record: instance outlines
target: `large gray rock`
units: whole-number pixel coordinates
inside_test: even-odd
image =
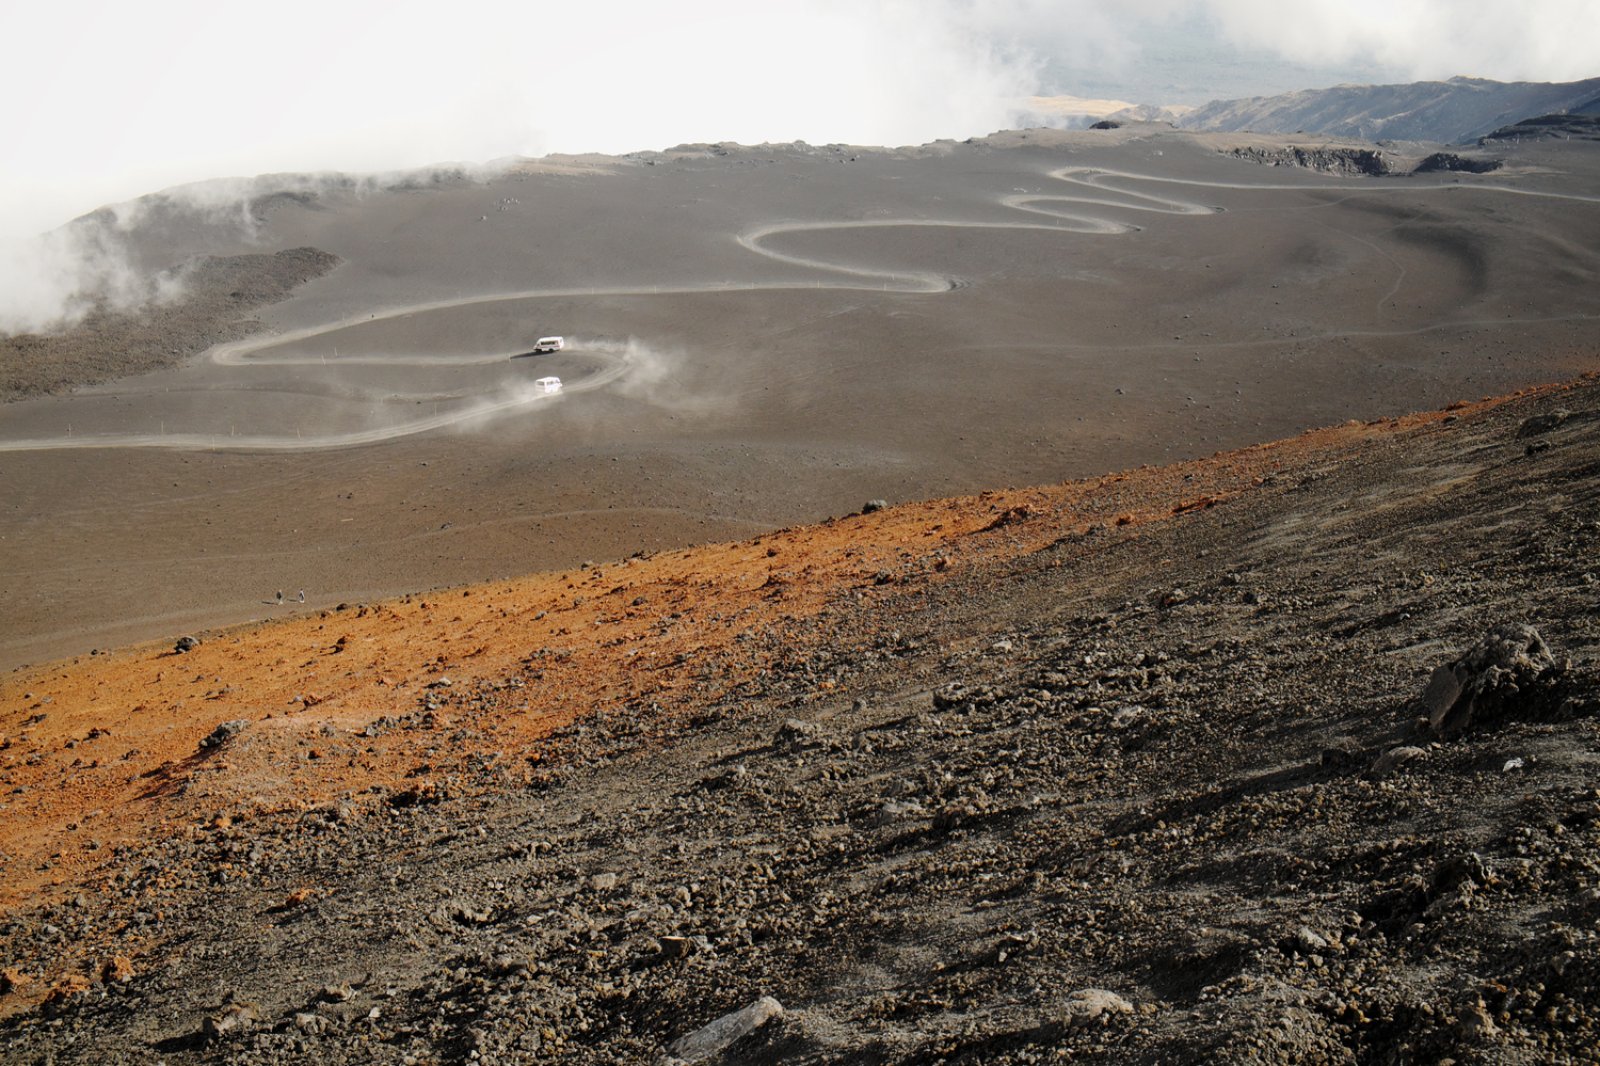
[[[1134,1007],[1128,1000],[1116,993],[1105,989],[1090,988],[1078,990],[1072,993],[1065,1007],[1064,1022],[1068,1025],[1082,1025],[1103,1020],[1111,1015],[1132,1013]]]
[[[790,718],[775,733],[770,744],[775,751],[786,753],[795,753],[830,746],[830,738],[826,729],[818,723]]]
[[[1537,436],[1551,431],[1561,426],[1571,417],[1571,412],[1565,409],[1556,410],[1529,417],[1520,423],[1516,437],[1520,439]]]
[[[223,722],[217,725],[214,730],[200,741],[200,747],[205,750],[219,747],[249,727],[251,722],[245,719],[238,719]]]
[[[669,1056],[686,1063],[695,1063],[705,1060],[783,1013],[783,1007],[774,997],[764,996],[746,1007],[721,1017],[703,1027],[671,1043],[667,1049]]]
[[[1385,752],[1376,759],[1371,768],[1371,773],[1375,776],[1386,776],[1409,764],[1426,757],[1426,750],[1415,746],[1407,745],[1393,748]]]
[[[1482,720],[1532,709],[1559,669],[1555,659],[1539,632],[1529,624],[1511,623],[1494,627],[1459,659],[1435,668],[1422,698],[1431,730],[1440,735],[1457,734]]]

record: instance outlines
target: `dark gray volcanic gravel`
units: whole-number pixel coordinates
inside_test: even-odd
[[[657,1063],[674,1040],[769,995],[786,1011],[709,1061],[809,1063],[1247,1062],[1356,1063],[1593,1062],[1600,1043],[1600,730],[1596,724],[1600,521],[1600,386],[1589,384],[1372,442],[1339,466],[1288,470],[1251,495],[1166,523],[1064,539],[1045,552],[923,589],[842,598],[823,621],[835,634],[827,657],[791,662],[661,739],[646,708],[582,722],[546,750],[537,788],[500,789],[497,765],[444,786],[351,801],[301,815],[197,825],[159,848],[120,855],[109,892],[16,916],[0,928],[0,965],[41,974],[62,943],[107,928],[154,946],[79,983],[82,991],[0,1022],[0,1057],[8,1062]],[[1559,664],[1447,740],[1418,725],[1429,675],[1504,622],[1536,626]],[[838,681],[830,703],[806,702],[823,677]],[[781,642],[782,634],[753,631],[752,650]],[[490,689],[440,699],[498,699]]]

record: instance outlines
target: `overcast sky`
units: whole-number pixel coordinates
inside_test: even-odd
[[[1017,99],[1036,93],[1111,96],[1139,103],[1189,103],[1351,81],[1404,80],[1471,74],[1509,80],[1571,80],[1600,74],[1600,0],[836,0],[588,0],[520,0],[284,0],[250,5],[203,0],[2,0],[0,28],[9,44],[0,85],[0,245],[100,206],[186,181],[289,170],[376,170],[554,152],[623,152],[712,139],[906,144],[983,134],[1009,124]]]

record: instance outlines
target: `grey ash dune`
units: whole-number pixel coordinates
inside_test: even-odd
[[[745,646],[777,654],[773,672],[664,736],[645,705],[583,721],[560,736],[535,790],[497,793],[495,768],[470,769],[451,790],[415,791],[197,832],[117,859],[106,899],[20,913],[0,929],[0,956],[35,969],[80,928],[124,928],[150,946],[131,977],[114,972],[87,995],[0,1023],[0,1051],[8,1061],[331,1062],[659,1063],[667,1049],[714,1064],[1140,1062],[1580,1062],[1599,1046],[1600,801],[1594,752],[1600,745],[1600,623],[1593,610],[1600,525],[1600,386],[1589,384],[1368,442],[1336,465],[1287,465],[1257,492],[1141,530],[1112,527],[926,590],[887,585],[829,608],[830,650],[815,659],[784,658],[784,632],[750,632]],[[702,1027],[745,1007],[765,1023],[724,1049]],[[435,698],[494,708],[491,685]],[[321,886],[311,903],[287,908],[283,899],[301,885]],[[1450,663],[1454,697],[1444,700],[1437,668]],[[1453,711],[1470,689],[1474,714]]]

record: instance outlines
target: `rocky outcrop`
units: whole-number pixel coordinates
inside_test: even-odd
[[[1434,670],[1422,699],[1430,728],[1436,735],[1454,735],[1490,720],[1512,716],[1532,717],[1551,705],[1553,690],[1565,668],[1554,657],[1538,630],[1529,625],[1515,623],[1496,626],[1459,658]]]
[[[1425,157],[1414,169],[1413,173],[1459,172],[1479,174],[1493,172],[1502,166],[1502,160],[1492,158],[1470,157],[1448,152],[1438,152]]]
[[[1354,176],[1381,176],[1393,173],[1393,166],[1380,150],[1349,147],[1318,147],[1308,148],[1291,146],[1280,149],[1253,147],[1234,148],[1227,153],[1235,157],[1268,166],[1295,166],[1327,173]]]

